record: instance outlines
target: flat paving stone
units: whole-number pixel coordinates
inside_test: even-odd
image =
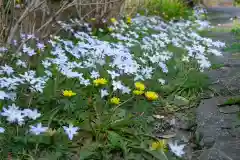
[[[226,114],[230,114],[235,113],[233,114],[240,112],[240,107],[237,105],[230,105],[232,106],[228,106],[220,107],[219,110],[220,112]]]
[[[224,114],[221,110],[218,105],[225,99],[230,97],[214,97],[210,99],[203,100],[197,109],[197,121],[198,125],[197,127],[197,131],[202,137],[201,143],[200,143],[203,147],[207,148],[202,154],[200,160],[222,160],[229,159],[230,156],[232,160],[239,160],[240,156],[240,140],[239,138],[240,134],[240,130],[236,130],[238,124],[240,124],[240,120],[238,116],[239,106],[229,106],[225,107]]]

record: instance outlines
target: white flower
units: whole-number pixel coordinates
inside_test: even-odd
[[[142,75],[138,74],[137,74],[134,79],[134,81],[144,81],[144,77]]]
[[[100,77],[99,73],[95,71],[92,71],[91,73],[91,77],[92,79],[96,79]]]
[[[109,95],[108,91],[105,89],[101,89],[101,98],[102,98]]]
[[[115,92],[118,88],[120,91],[123,87],[122,83],[120,82],[122,81],[114,81],[112,83],[113,89]]]
[[[215,49],[209,49],[208,52],[214,54],[216,56],[222,56],[222,53],[219,51]]]
[[[17,122],[19,126],[20,125],[24,124],[24,117],[25,117],[21,110],[19,110],[19,107],[14,104],[11,105],[7,107],[9,108],[7,110],[4,106],[3,111],[1,114],[3,116],[7,117],[7,121],[11,122],[9,123],[13,123]]]
[[[128,87],[124,86],[122,88],[122,93],[125,94],[129,94],[131,91],[132,90]]]
[[[42,64],[44,67],[45,68],[47,68],[51,66],[52,65],[50,61],[48,60],[44,60],[43,59]]]
[[[26,62],[25,62],[21,60],[17,60],[16,64],[25,68],[27,67],[27,66]]]
[[[26,81],[26,82],[21,82],[25,84],[25,83],[28,82],[26,83],[31,85],[30,89],[33,91],[43,92],[43,88],[44,88],[46,83],[48,79],[47,77],[35,77],[36,75],[36,71],[30,70],[28,71],[23,74],[19,74],[20,77]]]
[[[2,100],[9,97],[5,92],[0,90],[0,99]]]
[[[35,35],[31,34],[28,34],[27,37],[27,39],[32,39],[36,38]]]
[[[48,129],[48,127],[44,127],[43,128],[42,123],[38,123],[36,127],[31,125],[30,126],[30,132],[36,135],[38,135],[47,131]]]
[[[9,78],[4,77],[0,78],[0,87],[3,88],[7,88],[9,90],[13,90],[17,89],[17,87],[20,83],[21,81],[22,83],[22,79],[16,77],[12,78]]]
[[[7,50],[8,49],[4,47],[0,47],[0,52],[6,52]]]
[[[23,52],[29,54],[27,55],[32,56],[36,54],[36,51],[35,53],[34,49],[31,48],[26,46],[26,44],[24,44],[23,47]]]
[[[160,78],[159,80],[158,78],[158,82],[163,85],[167,82],[165,80]]]
[[[181,157],[186,153],[183,151],[183,150],[185,146],[184,144],[180,145],[178,145],[176,141],[174,144],[171,142],[168,143],[170,149],[176,156]]]
[[[168,70],[167,65],[162,62],[159,62],[159,67],[161,67],[161,68],[164,73],[168,73]]]
[[[80,129],[77,127],[73,127],[73,125],[71,124],[69,124],[69,127],[63,126],[65,132],[68,136],[69,139],[72,140],[74,135],[78,133],[77,131]]]
[[[116,71],[113,71],[107,70],[108,74],[110,74],[112,79],[116,79],[115,78],[120,76],[120,74],[115,72]]]
[[[4,133],[5,131],[5,129],[1,127],[0,128],[0,133]]]
[[[45,46],[45,45],[41,43],[37,43],[37,47],[39,50],[43,50]]]
[[[45,72],[45,73],[48,77],[52,77],[52,72],[48,70],[43,71]]]
[[[5,64],[5,66],[1,66],[2,71],[1,69],[0,72],[4,72],[5,73],[9,76],[10,75],[14,72],[13,68]]]
[[[24,115],[25,116],[33,120],[35,120],[41,116],[41,113],[38,113],[37,109],[32,110],[30,109],[24,109],[22,112]]]
[[[11,92],[7,93],[8,97],[7,98],[13,101],[16,100],[16,96],[17,96],[15,92]]]
[[[91,84],[89,79],[80,78],[80,84],[87,86],[89,86]]]

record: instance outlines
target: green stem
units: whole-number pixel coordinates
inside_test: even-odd
[[[19,131],[18,126],[16,126],[16,134],[18,137],[18,133]]]
[[[37,143],[35,147],[35,151],[34,152],[36,156],[37,152],[39,144]]]
[[[53,94],[55,98],[56,95],[56,91],[58,87],[58,85],[59,73],[57,72],[54,82]]]
[[[133,99],[135,96],[130,97],[128,100],[127,100],[115,107],[113,110],[115,112],[118,107],[119,109],[119,107]]]
[[[113,115],[114,115],[116,111],[119,107],[133,99],[135,96],[130,97],[128,100],[127,100],[117,106],[113,109],[113,112],[109,118],[109,124]]]

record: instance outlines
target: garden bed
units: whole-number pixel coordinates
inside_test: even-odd
[[[89,24],[74,20],[70,22],[58,22],[64,30],[62,35],[54,36],[47,42],[41,41],[33,35],[21,34],[19,42],[15,40],[9,47],[0,47],[1,58],[0,81],[1,90],[0,95],[2,111],[1,116],[1,132],[0,139],[1,157],[16,157],[20,159],[32,158],[55,159],[152,159],[169,159],[166,157],[182,157],[184,153],[183,149],[186,144],[179,144],[161,139],[154,135],[154,126],[159,123],[163,116],[193,106],[199,99],[202,92],[208,88],[209,81],[203,71],[210,68],[211,63],[208,59],[209,55],[221,56],[221,52],[217,49],[224,47],[224,43],[199,36],[196,32],[196,28],[208,27],[207,23],[198,19],[203,12],[195,11],[192,21],[186,20],[181,20],[176,23],[172,21],[166,22],[162,18],[154,16],[147,16],[125,17],[120,20],[110,19],[111,26],[106,25],[102,28],[91,28]],[[75,25],[86,28],[86,32],[70,27]],[[169,151],[166,150],[168,145]]]

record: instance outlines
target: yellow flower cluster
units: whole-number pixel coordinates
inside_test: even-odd
[[[116,22],[118,21],[114,18],[111,18],[110,21],[114,24],[118,23]]]
[[[145,96],[148,100],[152,101],[157,100],[159,96],[158,95],[156,92],[148,91],[146,93],[145,91]]]
[[[76,95],[76,93],[71,90],[64,90],[62,94],[63,94],[63,96],[67,97],[71,97]]]
[[[137,82],[133,85],[135,85],[136,90],[133,91],[133,94],[136,95],[140,95],[144,94],[144,92],[145,88],[146,88],[144,84],[140,82]],[[148,100],[153,101],[158,99],[158,94],[155,92],[151,91],[147,91],[146,93],[145,91],[145,96]]]
[[[111,104],[115,104],[116,105],[120,104],[120,98],[116,97],[114,97],[110,99]]]
[[[127,16],[126,19],[127,24],[131,24],[132,22],[132,20],[130,16]]]
[[[164,140],[160,140],[152,143],[150,149],[153,150],[160,150],[166,152],[167,150],[167,145],[166,140],[162,139]]]
[[[144,91],[145,89],[145,85],[144,84],[140,82],[136,82],[135,84],[135,88],[140,91]]]
[[[109,32],[112,32],[113,30],[112,26],[111,28],[110,26],[108,29]]]
[[[91,21],[96,21],[96,18],[91,18]]]
[[[107,84],[107,80],[104,78],[97,78],[99,79],[95,79],[93,82],[95,86],[103,85]]]
[[[133,90],[133,94],[136,95],[142,95],[144,92],[145,91],[137,90]]]

